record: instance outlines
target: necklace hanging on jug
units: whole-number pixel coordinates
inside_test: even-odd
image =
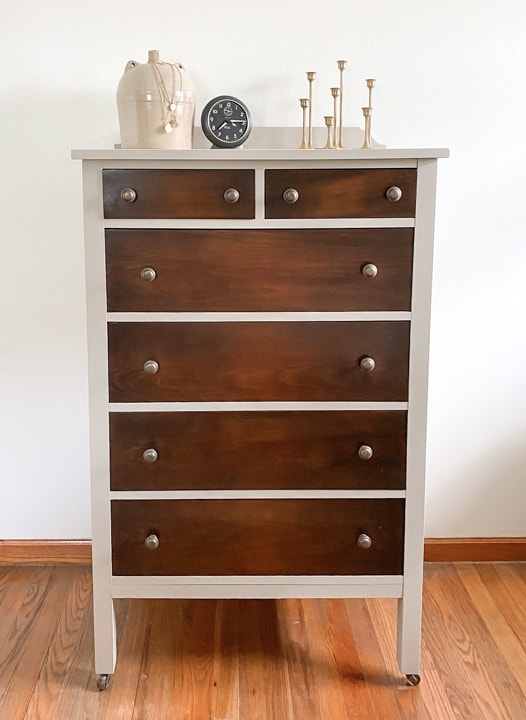
[[[162,115],[162,125],[165,133],[171,133],[178,125],[176,117],[182,86],[182,78],[181,71],[178,65],[162,62],[158,60],[154,60],[151,64],[153,74],[156,81],[163,110]],[[171,89],[171,95],[168,91],[160,66],[168,66],[170,67],[172,80]],[[179,92],[176,91],[176,69],[179,75]]]

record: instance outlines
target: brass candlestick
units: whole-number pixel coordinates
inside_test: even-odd
[[[361,149],[372,149],[373,147],[371,140],[371,121],[372,107],[363,107],[362,110],[365,119],[365,123],[364,142]]]
[[[338,99],[340,95],[340,87],[334,87],[330,88],[333,99],[334,107],[334,118],[333,141],[333,147],[336,148],[338,147],[337,132],[338,122],[337,124],[338,111],[337,113],[338,107]]]
[[[338,148],[344,148],[343,139],[343,73],[348,61],[342,60],[337,61],[338,68],[340,72],[340,108],[338,138]]]
[[[311,149],[313,148],[312,139],[312,84],[317,73],[313,71],[307,71],[306,75],[309,83],[309,101],[308,124],[308,148]]]
[[[375,85],[376,79],[366,79],[366,83],[369,90],[369,100],[368,104],[369,108],[373,109],[372,100],[372,90]]]
[[[302,108],[303,117],[302,124],[302,141],[299,149],[309,149],[308,139],[307,132],[307,111],[310,105],[309,98],[300,98],[300,104]]]
[[[327,140],[324,149],[334,149],[334,145],[332,141],[332,129],[334,125],[334,116],[324,116],[325,124],[327,128]]]

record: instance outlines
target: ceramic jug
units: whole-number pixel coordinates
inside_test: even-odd
[[[189,75],[180,63],[171,63],[163,61],[158,50],[150,50],[147,63],[140,63],[133,60],[128,62],[118,86],[117,100],[121,141],[121,148],[192,149],[195,107],[195,89]]]

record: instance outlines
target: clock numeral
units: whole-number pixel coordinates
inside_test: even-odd
[[[217,114],[218,112],[218,110],[217,109],[213,109],[213,114]]]

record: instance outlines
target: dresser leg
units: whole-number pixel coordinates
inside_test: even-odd
[[[421,597],[419,593],[412,597],[404,597],[398,600],[397,653],[397,658],[400,671],[405,674],[410,685],[417,685],[420,681],[420,656],[421,634]]]
[[[105,689],[109,681],[109,676],[114,672],[116,661],[116,629],[113,599],[106,599],[104,603],[94,593],[94,637],[95,659],[95,671],[99,676],[97,685],[100,690]],[[100,686],[104,683],[104,687]]]

